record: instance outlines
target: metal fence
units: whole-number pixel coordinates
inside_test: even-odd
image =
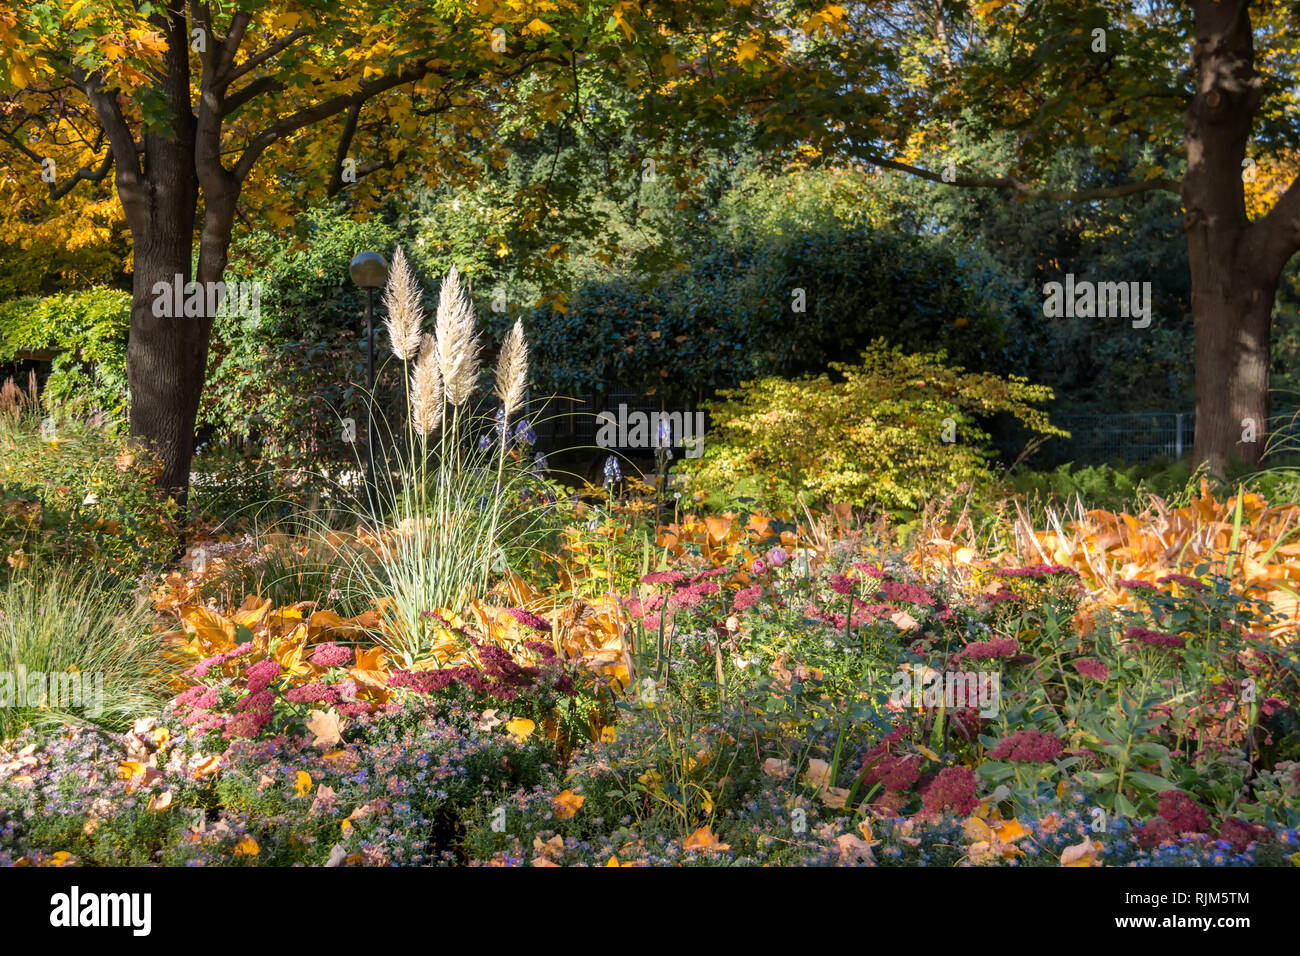
[[[1105,462],[1143,463],[1159,458],[1178,460],[1191,453],[1196,415],[1192,412],[1149,412],[1144,413],[1065,414],[1052,417],[1053,423],[1071,433],[1070,439],[1055,439],[1051,442],[1053,457],[1071,459],[1080,464],[1099,464]]]
[[[1070,439],[1054,439],[1049,443],[1048,456],[1059,461],[1071,460],[1079,464],[1123,463],[1140,464],[1159,459],[1178,460],[1192,454],[1195,429],[1195,412],[1170,412],[1063,414],[1051,416],[1053,423],[1071,433]],[[1270,452],[1300,452],[1300,420],[1294,407],[1273,412],[1269,428],[1260,427],[1261,441],[1267,431]]]

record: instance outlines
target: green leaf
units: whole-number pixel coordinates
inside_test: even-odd
[[[1161,777],[1148,773],[1136,771],[1131,771],[1127,774],[1127,778],[1140,788],[1154,792],[1159,792],[1178,789],[1175,784]]]

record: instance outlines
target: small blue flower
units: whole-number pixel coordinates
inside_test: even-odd
[[[535,475],[542,476],[548,468],[548,463],[545,454],[538,451],[535,455],[532,468]]]
[[[523,419],[516,424],[515,431],[515,440],[530,447],[536,443],[536,435],[527,419]]]

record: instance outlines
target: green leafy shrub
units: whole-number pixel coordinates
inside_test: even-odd
[[[13,360],[21,350],[58,350],[46,388],[50,397],[62,403],[76,399],[112,415],[122,415],[127,403],[126,342],[130,322],[131,296],[126,291],[104,288],[43,297],[28,297],[0,303],[0,362]]]
[[[1080,467],[1071,463],[1063,464],[1050,471],[1020,471],[1008,477],[1004,491],[1026,499],[1033,505],[1073,504],[1077,498],[1087,507],[1112,510],[1141,509],[1151,495],[1159,496],[1168,503],[1181,505],[1196,489],[1202,473],[1191,468],[1186,461],[1145,465],[1118,466],[1106,465]]]
[[[381,222],[360,223],[325,210],[315,210],[305,217],[308,244],[292,244],[271,233],[255,233],[234,254],[225,281],[262,282],[258,317],[230,316],[217,319],[199,422],[204,434],[217,442],[244,440],[257,446],[261,458],[284,458],[283,466],[315,466],[353,461],[353,448],[342,436],[341,418],[352,418],[361,430],[366,419],[364,390],[356,384],[365,382],[365,293],[349,279],[348,264],[362,250],[381,250],[386,256],[394,246],[395,232]],[[379,370],[380,406],[385,406],[400,387],[400,369]],[[384,360],[386,341],[383,307],[376,301],[376,362]]]
[[[54,559],[85,559],[94,556],[115,574],[128,578],[167,559],[176,546],[175,503],[154,485],[161,463],[123,435],[120,426],[98,414],[83,416],[74,407],[18,390],[9,380],[0,394],[0,548],[6,559],[0,566],[0,577],[38,556]]]
[[[937,490],[989,479],[987,437],[976,420],[1007,413],[1040,434],[1062,434],[1035,405],[1052,398],[1051,390],[1014,376],[1004,378],[947,367],[944,353],[909,355],[878,342],[863,353],[861,365],[831,364],[838,381],[825,374],[793,380],[766,378],[722,393],[722,401],[711,405],[712,424],[701,459],[681,463],[693,487],[712,490],[731,487],[748,479],[758,498],[775,503],[847,502],[893,509],[915,509]]]

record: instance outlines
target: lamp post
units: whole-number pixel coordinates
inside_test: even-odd
[[[373,306],[375,291],[387,283],[389,268],[387,262],[379,253],[366,251],[359,254],[353,259],[349,267],[349,275],[355,283],[366,290],[367,364],[367,469],[366,480],[368,505],[372,518],[377,514],[377,506],[374,473],[374,449],[373,445],[375,372],[374,367],[374,337]]]

